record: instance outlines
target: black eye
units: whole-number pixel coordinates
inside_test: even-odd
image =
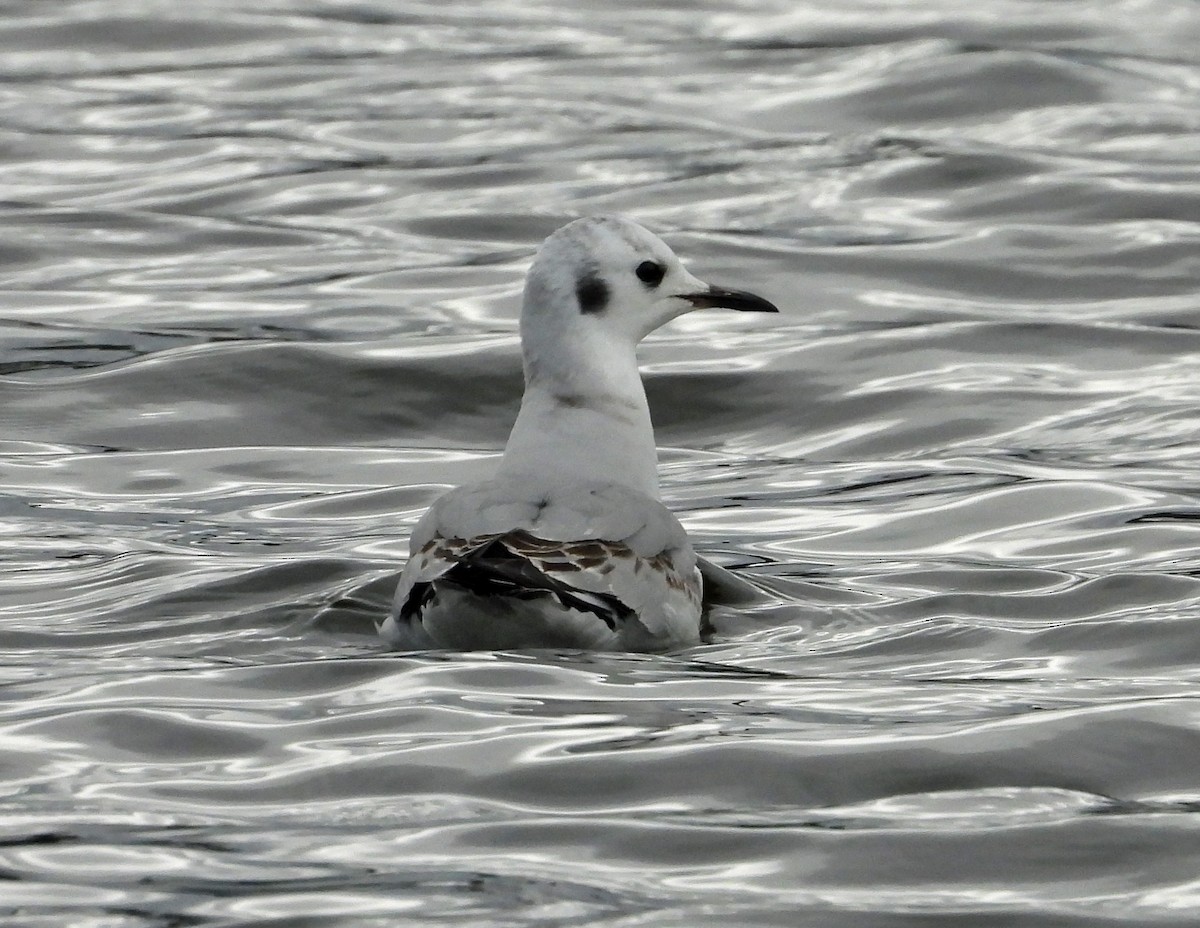
[[[636,274],[639,279],[648,286],[652,288],[657,286],[662,280],[665,274],[665,269],[662,264],[652,261],[643,261],[636,269]]]

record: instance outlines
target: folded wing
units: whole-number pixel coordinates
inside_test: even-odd
[[[449,584],[482,597],[505,597],[507,602],[552,598],[566,608],[594,616],[610,628],[621,646],[642,651],[696,642],[700,633],[700,579],[696,558],[678,521],[659,501],[619,486],[557,488],[508,482],[486,483],[453,491],[436,502],[415,529],[411,543],[412,554],[402,573],[389,625],[416,624],[439,587]]]

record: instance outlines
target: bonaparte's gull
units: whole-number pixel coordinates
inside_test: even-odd
[[[700,639],[702,578],[692,546],[677,518],[660,502],[655,439],[635,351],[640,339],[680,314],[707,307],[777,313],[775,305],[754,294],[707,285],[688,272],[666,244],[640,225],[620,217],[589,217],[562,226],[541,245],[527,276],[520,324],[526,392],[495,477],[477,484],[459,487],[438,498],[415,527],[390,616],[379,627],[383,638],[398,649],[492,649],[555,647],[612,650],[660,650],[697,643]]]

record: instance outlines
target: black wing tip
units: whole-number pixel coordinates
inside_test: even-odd
[[[499,538],[461,560],[439,578],[481,597],[504,596],[521,599],[552,594],[565,607],[592,614],[603,621],[611,630],[616,631],[617,625],[635,615],[634,610],[612,594],[578,589],[548,575],[528,559],[509,550]]]

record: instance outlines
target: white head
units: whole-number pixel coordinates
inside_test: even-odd
[[[712,307],[777,313],[777,307],[762,298],[746,292],[711,286],[692,275],[663,241],[637,223],[614,215],[578,219],[551,233],[539,250],[527,276],[521,325],[528,374],[538,374],[541,367],[559,367],[544,356],[553,351],[558,361],[585,362],[578,352],[603,343],[630,352],[642,338],[675,317],[697,309]]]

